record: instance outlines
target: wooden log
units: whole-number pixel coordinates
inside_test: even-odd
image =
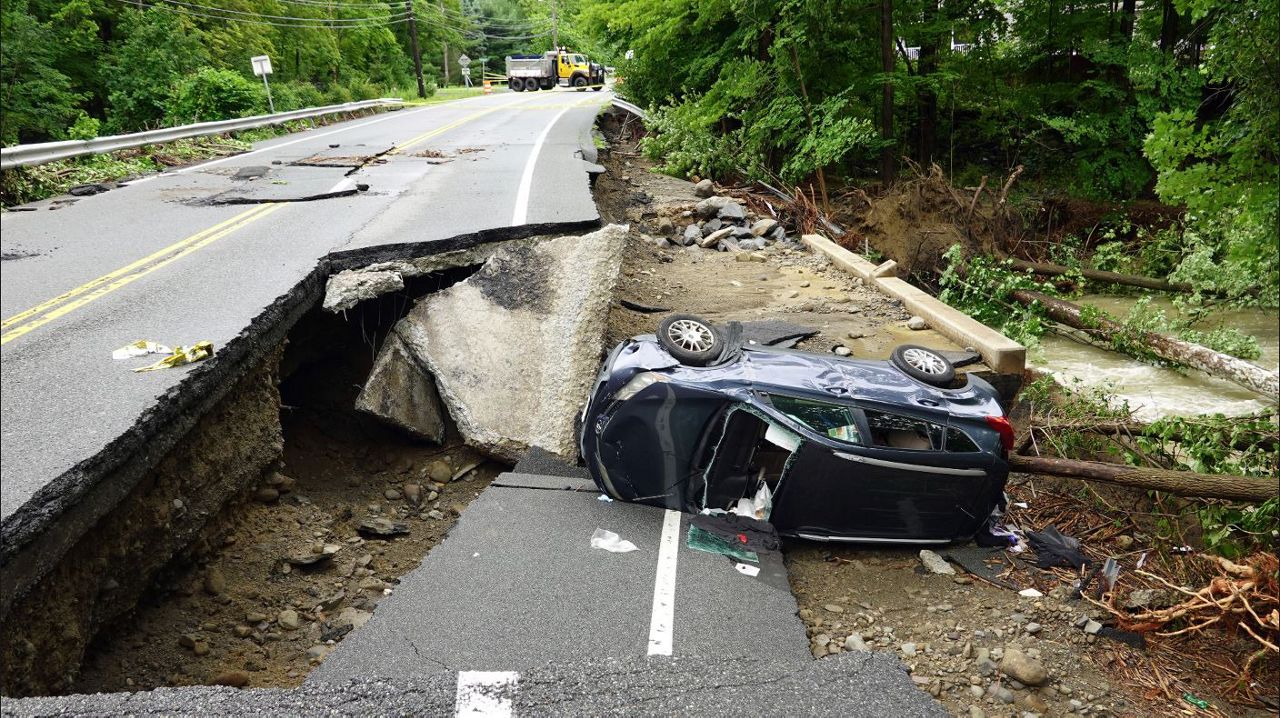
[[[1226,499],[1255,502],[1263,502],[1280,494],[1280,482],[1273,478],[1261,478],[1232,475],[1202,474],[1185,471],[1133,467],[1124,465],[1046,457],[1033,457],[1014,454],[1008,458],[1011,471],[1069,477],[1161,491],[1185,497]]]
[[[1129,275],[1088,268],[1083,268],[1078,271],[1084,278],[1106,283],[1139,287],[1161,291],[1191,293],[1194,289],[1190,284],[1174,282],[1156,278],[1134,275]],[[1032,262],[1014,259],[1012,263],[1014,268],[1024,271],[1028,270],[1039,275],[1053,276],[1064,275],[1077,271],[1062,265]]]
[[[1179,432],[1164,436],[1152,430],[1151,425],[1138,422],[1098,422],[1085,424],[1047,425],[1037,425],[1030,427],[1031,431],[1043,436],[1051,436],[1057,431],[1076,431],[1111,436],[1145,437],[1179,443],[1184,442],[1184,438]],[[1252,434],[1236,438],[1231,447],[1242,452],[1256,447],[1266,451],[1275,451],[1280,444],[1280,439],[1272,435]]]
[[[1280,393],[1280,373],[1266,370],[1250,362],[1217,352],[1207,347],[1153,332],[1143,332],[1142,337],[1146,348],[1163,359],[1233,382],[1262,395],[1275,403]],[[1009,295],[1012,299],[1026,305],[1040,303],[1052,319],[1095,336],[1105,337],[1126,330],[1121,324],[1102,316],[1086,322],[1079,305],[1028,290],[1016,290]]]

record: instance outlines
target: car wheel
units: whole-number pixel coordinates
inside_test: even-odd
[[[934,350],[915,345],[902,345],[895,348],[891,355],[891,362],[909,376],[929,385],[940,387],[948,387],[955,380],[955,369],[951,362]]]
[[[692,366],[705,366],[715,359],[720,353],[722,342],[720,334],[712,324],[704,319],[693,315],[676,314],[665,318],[659,323],[657,335],[660,345],[676,359],[684,364]]]

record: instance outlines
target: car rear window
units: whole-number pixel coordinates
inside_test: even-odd
[[[943,446],[944,430],[943,426],[917,418],[874,410],[865,410],[872,445],[881,447],[916,450],[942,450]]]
[[[770,400],[776,408],[798,422],[827,437],[852,444],[863,444],[858,428],[854,411],[851,407],[814,400],[778,395],[771,395]]]
[[[946,435],[946,451],[951,452],[977,452],[981,450],[975,443],[965,432],[955,428],[948,428]]]

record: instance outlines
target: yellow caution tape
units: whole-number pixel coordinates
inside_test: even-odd
[[[215,352],[211,341],[206,340],[198,342],[189,347],[180,346],[173,348],[148,340],[140,340],[114,351],[112,355],[115,360],[123,359],[150,354],[169,354],[166,357],[148,366],[133,369],[134,372],[143,372],[166,368],[171,368],[190,364],[207,358]]]

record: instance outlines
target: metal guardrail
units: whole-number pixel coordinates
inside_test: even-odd
[[[257,128],[291,121],[386,105],[402,104],[401,98],[382,98],[250,117],[199,123],[130,134],[101,137],[88,140],[75,140],[23,145],[0,148],[0,170],[41,164],[74,157],[108,152],[195,137],[219,134],[226,132]]]
[[[615,96],[611,101],[614,106],[627,111],[635,115],[643,120],[647,120],[647,113],[638,106],[619,98]]]

